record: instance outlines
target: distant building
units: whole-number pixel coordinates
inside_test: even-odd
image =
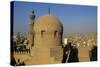
[[[68,42],[68,38],[63,38],[63,45],[65,46]]]

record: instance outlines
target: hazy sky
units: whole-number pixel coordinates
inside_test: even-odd
[[[36,15],[36,19],[40,16],[41,16],[48,13],[48,8],[52,9],[51,10],[51,13],[56,16],[60,19],[64,27],[64,34],[68,34],[75,33],[79,34],[83,33],[87,33],[91,32],[93,33],[97,32],[97,7],[95,6],[89,6],[77,5],[65,4],[67,5],[62,4],[64,5],[60,4],[61,5],[57,4],[40,3],[26,2],[20,2],[16,1],[18,2],[14,2],[14,33],[19,32],[26,33],[28,31],[29,17],[32,10],[34,10]]]

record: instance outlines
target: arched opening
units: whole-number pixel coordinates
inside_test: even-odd
[[[54,37],[57,37],[58,35],[58,31],[56,31],[58,30],[54,31]]]
[[[41,37],[43,37],[45,33],[45,30],[41,30]]]

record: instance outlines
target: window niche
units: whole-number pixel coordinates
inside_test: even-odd
[[[41,30],[41,36],[42,38],[45,34],[45,30]]]
[[[58,31],[56,31],[58,30],[54,31],[54,37],[57,37],[58,35]]]

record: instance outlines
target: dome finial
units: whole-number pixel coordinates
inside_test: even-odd
[[[52,13],[51,12],[49,7],[48,10],[48,14]]]

